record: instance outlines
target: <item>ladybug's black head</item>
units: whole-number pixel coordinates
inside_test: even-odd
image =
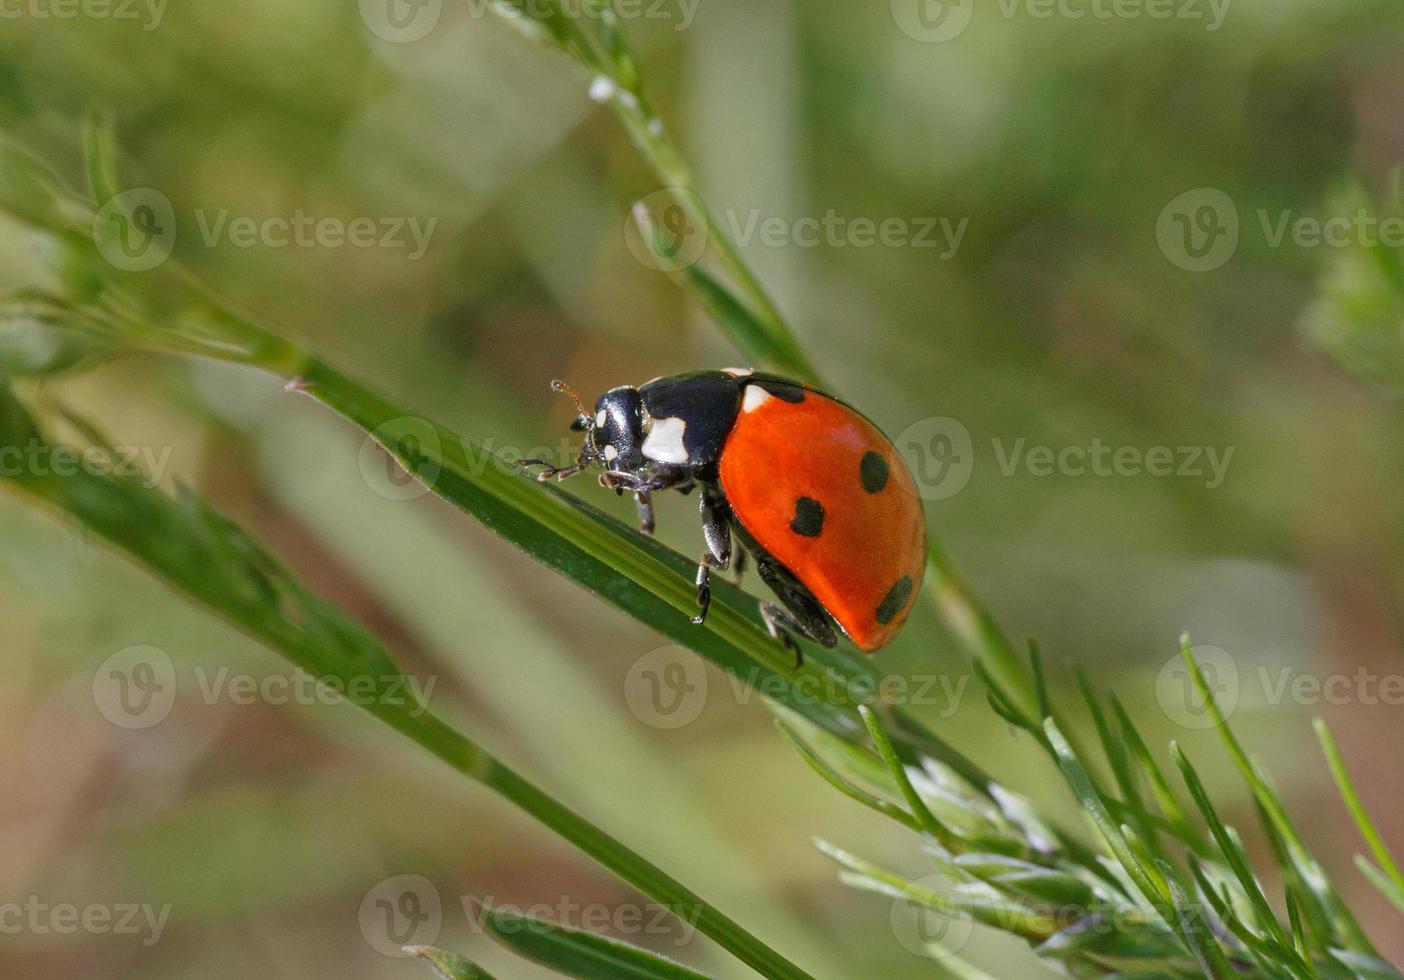
[[[642,400],[637,388],[621,387],[610,390],[599,398],[594,413],[590,412],[573,389],[562,381],[552,381],[553,390],[566,394],[575,402],[578,412],[570,427],[586,434],[575,463],[565,467],[556,467],[546,460],[530,459],[517,460],[518,465],[540,465],[544,469],[535,475],[538,480],[563,479],[581,471],[598,461],[608,470],[638,470],[646,464],[641,449],[643,441],[643,421]]]
[[[641,451],[644,438],[642,400],[639,391],[635,388],[626,386],[613,389],[600,396],[596,403],[594,416],[576,421],[589,431],[588,440],[608,470],[633,471],[642,467],[645,461]]]

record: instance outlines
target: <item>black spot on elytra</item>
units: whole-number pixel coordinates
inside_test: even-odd
[[[889,590],[877,608],[875,617],[878,624],[885,625],[891,622],[906,606],[911,596],[913,589],[913,579],[909,576],[903,576]]]
[[[800,386],[783,382],[766,379],[752,382],[780,400],[794,404],[802,403],[806,398],[805,390]]]
[[[790,527],[795,533],[805,537],[818,537],[822,532],[824,517],[824,510],[822,505],[817,501],[807,497],[801,497],[796,500],[795,516],[790,523]]]
[[[870,494],[875,494],[883,490],[889,481],[889,467],[884,455],[875,451],[868,451],[862,458],[860,464],[860,475],[864,489]]]

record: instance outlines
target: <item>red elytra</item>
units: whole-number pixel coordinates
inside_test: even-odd
[[[720,484],[737,520],[756,542],[805,585],[858,647],[870,653],[882,647],[897,633],[909,613],[925,569],[926,528],[920,497],[907,465],[884,434],[855,410],[811,388],[799,403],[767,395],[750,385],[745,403],[725,443],[720,459]]]

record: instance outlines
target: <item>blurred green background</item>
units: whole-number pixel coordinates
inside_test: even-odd
[[[1181,629],[1227,654],[1235,726],[1275,774],[1304,829],[1387,956],[1404,957],[1398,926],[1348,863],[1357,846],[1311,738],[1310,717],[1329,718],[1392,845],[1404,846],[1403,714],[1383,680],[1400,673],[1404,447],[1390,366],[1404,315],[1398,295],[1354,304],[1364,249],[1275,236],[1281,221],[1355,214],[1348,187],[1379,198],[1404,148],[1404,9],[1390,0],[1341,4],[1248,0],[1117,7],[1105,2],[949,4],[965,30],[936,41],[936,5],[647,0],[623,18],[650,91],[725,225],[757,230],[742,247],[827,378],[895,437],[922,467],[934,431],[969,435],[968,483],[938,487],[927,513],[934,532],[1010,632],[1119,691],[1157,746],[1179,737],[1259,852],[1251,806],[1208,733],[1186,725],[1164,672]],[[156,189],[173,203],[176,256],[219,289],[335,363],[498,452],[557,446],[572,411],[546,382],[566,377],[584,393],[739,358],[689,299],[627,247],[628,206],[659,187],[561,56],[530,44],[469,0],[395,6],[414,26],[387,32],[385,0],[69,7],[26,0],[0,8],[0,128],[80,183],[79,118],[96,106],[115,119],[127,185]],[[626,910],[638,900],[563,843],[349,709],[204,696],[202,677],[285,674],[282,662],[22,500],[0,498],[0,900],[170,906],[161,938],[23,931],[0,939],[0,976],[156,977],[422,977],[421,965],[380,955],[364,935],[363,897],[391,875],[424,875],[443,904],[441,941],[509,977],[539,976],[474,933],[460,899]],[[397,500],[355,432],[266,379],[225,366],[127,356],[42,387],[98,419],[116,444],[151,449],[164,485],[191,484],[389,640],[411,673],[436,679],[435,699],[506,758],[824,978],[943,976],[901,945],[887,900],[845,890],[808,842],[814,833],[906,870],[924,861],[908,841],[819,781],[774,734],[767,711],[711,669],[697,719],[662,729],[631,707],[631,667],[665,644],[428,496]],[[896,675],[944,672],[961,696],[925,708],[960,749],[1070,823],[1080,818],[1047,766],[990,713],[961,656],[924,606],[880,663]],[[168,654],[181,683],[170,717],[140,731],[110,724],[93,702],[98,665],[137,643]],[[408,236],[366,247],[208,234],[215,222],[301,215],[338,222],[411,220],[430,232],[421,256]],[[1197,447],[1195,474],[1105,474],[1007,464],[1014,447],[1091,447]],[[1238,244],[1215,268],[1191,272],[1203,207],[1228,199]],[[1016,944],[978,933],[964,953],[999,978],[1048,975]],[[725,977],[745,974],[704,939],[614,930]],[[908,229],[964,227],[958,247],[868,242],[852,222],[891,220]],[[660,500],[659,536],[687,554],[699,549],[694,501]],[[831,214],[850,230],[816,246],[759,231]],[[27,236],[0,223],[0,287],[22,285]],[[632,509],[582,478],[574,490],[626,516]],[[1334,696],[1282,684],[1337,677]],[[1217,482],[1204,453],[1228,462]]]

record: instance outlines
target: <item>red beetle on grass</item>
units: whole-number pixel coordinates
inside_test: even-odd
[[[747,369],[694,372],[655,379],[640,387],[617,387],[600,396],[592,414],[564,382],[552,386],[574,398],[580,413],[571,427],[587,433],[575,464],[560,469],[535,458],[518,464],[543,466],[536,480],[562,479],[602,463],[601,485],[636,495],[643,531],[653,532],[652,492],[671,489],[686,493],[698,487],[705,544],[697,575],[698,625],[705,620],[710,599],[709,573],[735,566],[738,578],[747,552],[753,555],[760,575],[784,607],[761,601],[760,612],[771,634],[800,656],[790,630],[829,648],[837,642],[835,626],[870,654],[889,642],[906,619],[925,567],[925,523],[920,497],[907,466],[889,440],[857,410],[809,386]],[[740,542],[733,560],[733,533]]]

